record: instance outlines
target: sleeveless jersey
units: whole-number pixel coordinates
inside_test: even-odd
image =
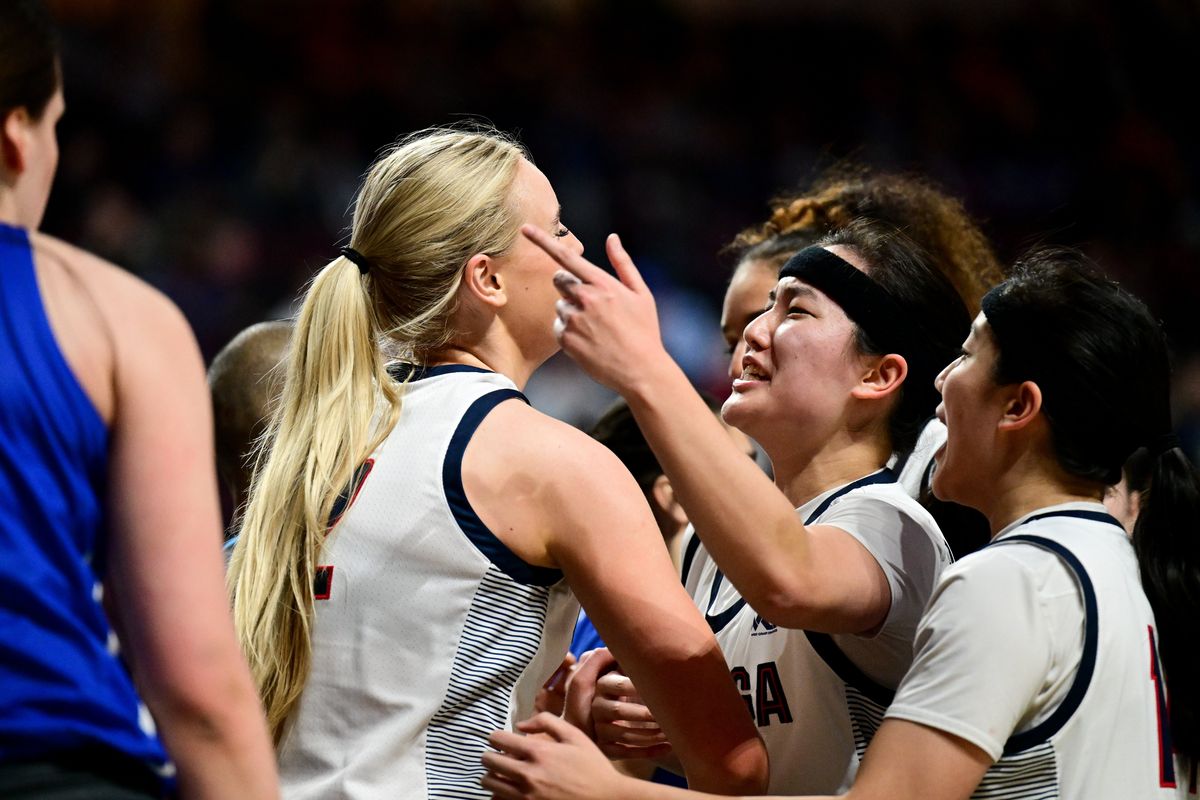
[[[976,798],[1078,798],[1122,800],[1174,797],[1188,776],[1177,775],[1170,742],[1166,703],[1153,614],[1141,587],[1135,553],[1122,527],[1097,503],[1069,503],[1040,510],[1006,527],[989,546],[946,570],[921,624],[916,661],[886,715],[950,732],[987,752],[995,761],[972,796]]]
[[[565,654],[578,608],[559,571],[529,565],[517,557],[483,524],[465,496],[461,471],[464,450],[481,421],[499,402],[524,398],[507,377],[463,364],[419,369],[405,389],[399,422],[360,472],[348,506],[327,537],[318,574],[311,674],[282,741],[279,760],[285,798],[487,798],[479,783],[487,735],[532,715],[534,695]]]
[[[103,500],[107,474],[108,431],[60,351],[42,304],[29,238],[25,230],[0,224],[0,554],[0,756],[0,761],[52,758],[59,754],[104,746],[162,773],[170,772],[149,713],[138,699],[101,604],[105,537]]]
[[[734,680],[766,744],[770,757],[769,794],[837,794],[850,786],[863,753],[912,657],[912,643],[918,620],[940,572],[952,560],[943,538],[929,514],[898,485],[894,473],[886,469],[820,495],[796,510],[807,525],[832,525],[848,532],[874,556],[888,578],[893,604],[881,629],[872,636],[830,635],[780,628],[756,613],[722,574],[692,530],[688,533],[682,568],[684,585],[706,617],[725,655]]]

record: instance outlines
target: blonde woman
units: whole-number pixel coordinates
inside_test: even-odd
[[[262,695],[278,749],[286,797],[484,797],[479,762],[489,732],[529,714],[538,685],[562,659],[575,617],[573,590],[674,741],[693,784],[722,792],[763,789],[766,753],[733,688],[715,640],[677,580],[650,511],[633,479],[612,455],[583,434],[530,408],[520,391],[533,371],[555,351],[555,261],[517,231],[530,224],[580,254],[583,247],[562,224],[554,189],[519,146],[496,133],[435,130],[411,136],[373,165],[356,200],[350,246],[316,276],[303,303],[287,362],[285,385],[256,473],[230,575],[236,625]],[[389,371],[380,351],[403,354]]]

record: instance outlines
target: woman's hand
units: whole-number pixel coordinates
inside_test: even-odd
[[[482,786],[501,800],[608,800],[625,796],[621,786],[632,779],[619,775],[605,757],[587,737],[576,727],[548,713],[541,713],[518,724],[518,730],[529,736],[500,730],[489,736],[489,743],[497,752],[486,751],[481,758],[487,771],[481,781]]]
[[[612,759],[658,759],[671,753],[671,746],[649,708],[645,705],[630,678],[619,671],[613,671],[605,674],[597,681],[592,702],[591,713],[596,741],[603,753]]]
[[[606,251],[616,273],[616,278],[565,247],[541,229],[526,224],[520,231],[559,263],[563,270],[555,275],[554,282],[563,299],[558,302],[558,318],[555,329],[560,345],[590,376],[622,394],[641,378],[654,375],[659,366],[672,362],[662,343],[654,299],[616,234],[611,234],[606,241]]]
[[[546,711],[558,716],[563,714],[566,695],[566,687],[571,675],[575,668],[576,660],[574,656],[568,652],[559,666],[543,685],[536,695],[534,701],[534,709],[539,712]]]

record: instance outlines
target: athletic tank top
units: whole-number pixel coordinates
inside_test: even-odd
[[[101,606],[105,531],[103,503],[107,468],[108,431],[59,350],[41,301],[28,234],[22,229],[0,224],[0,554],[0,752],[0,762],[54,757],[58,753],[101,746],[114,749],[162,773],[169,770],[149,713],[141,703],[118,653],[117,641]]]
[[[406,386],[399,422],[357,475],[344,511],[335,506],[335,523],[326,540],[318,567],[311,673],[282,739],[279,761],[284,798],[489,798],[479,784],[487,735],[532,715],[534,695],[565,654],[578,608],[559,571],[526,564],[489,531],[470,504],[463,488],[461,469],[464,452],[479,424],[499,402],[525,400],[507,377],[463,364],[421,369]]]

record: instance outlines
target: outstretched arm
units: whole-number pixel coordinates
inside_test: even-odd
[[[767,767],[766,751],[730,677],[728,667],[708,626],[680,584],[654,519],[636,482],[615,456],[588,436],[517,401],[501,403],[484,419],[464,454],[464,485],[472,504],[488,527],[525,561],[560,568],[596,628],[655,714],[694,785],[723,793],[756,791],[765,786]]]
[[[274,757],[258,697],[235,638],[224,587],[220,519],[214,471],[211,418],[202,362],[186,321],[168,301],[124,275],[125,284],[106,306],[116,345],[116,411],[110,435],[108,588],[137,686],[156,720],[162,739],[177,768],[183,798],[278,797]]]
[[[617,773],[592,742],[570,725],[545,713],[518,725],[523,734],[542,734],[536,737],[506,732],[493,733],[490,742],[498,752],[483,755],[488,770],[482,784],[502,800],[606,800],[619,797],[625,800],[717,800],[713,795],[633,780]],[[840,800],[967,800],[992,762],[984,752],[957,737],[916,724],[897,720],[887,720],[871,743],[853,787]],[[827,796],[803,798],[797,800],[835,800]]]
[[[559,330],[562,346],[592,377],[624,395],[688,515],[713,558],[754,609],[777,625],[821,631],[858,633],[876,628],[886,617],[892,601],[885,574],[869,552],[844,531],[819,525],[807,530],[787,498],[736,446],[662,345],[653,297],[615,235],[608,237],[607,252],[618,274],[615,278],[529,225],[521,231],[558,261],[565,271],[555,277],[561,293]]]

